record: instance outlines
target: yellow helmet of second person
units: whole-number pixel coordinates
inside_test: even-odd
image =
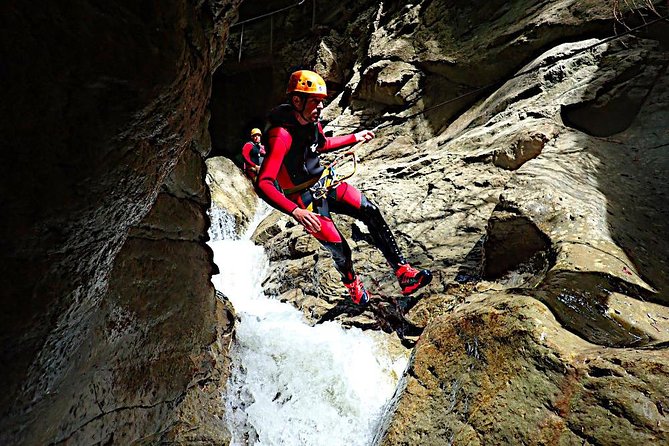
[[[259,128],[253,128],[251,131],[251,137],[258,135],[262,136],[262,134]]]
[[[289,80],[286,92],[287,94],[302,93],[325,98],[327,95],[327,91],[326,84],[322,77],[313,71],[305,70],[300,70],[292,73]]]

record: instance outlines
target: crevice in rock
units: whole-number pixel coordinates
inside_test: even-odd
[[[468,156],[463,157],[462,160],[463,161],[470,164],[477,163],[488,163],[492,160],[493,154],[494,153],[482,153],[484,154],[480,154]]]
[[[639,349],[650,350],[660,350],[669,349],[669,341],[664,342],[656,343],[655,343],[648,345],[638,347]]]
[[[148,405],[123,406],[101,413],[87,421],[59,440],[49,443],[49,446],[54,446],[67,443],[68,441],[80,431],[90,424],[99,420],[107,416],[108,415],[124,411],[133,410],[150,410],[162,405],[169,404],[174,405],[184,397],[183,394],[171,400],[161,401],[154,404]]]
[[[591,367],[589,371],[588,370],[588,375],[594,378],[598,378],[611,377],[617,376],[619,375],[609,368],[600,367],[594,366],[596,367]]]
[[[149,229],[145,229],[142,231],[142,235],[136,234],[129,234],[126,240],[139,240],[151,242],[160,242],[181,243],[201,245],[205,246],[204,245],[205,240],[201,240],[188,238],[170,237],[166,235],[158,236],[160,235],[152,236],[146,232],[149,231],[160,231],[161,235],[165,233],[162,229],[157,227],[154,227]]]
[[[508,104],[513,104],[521,101],[527,99],[540,95],[543,91],[541,85],[533,85],[519,92],[513,97],[508,100]]]
[[[550,260],[551,243],[547,236],[540,231],[532,221],[525,217],[506,211],[497,211],[488,222],[487,233],[483,246],[483,278],[487,280],[496,280],[515,270],[522,274],[528,274],[535,275],[546,269],[547,264]]]
[[[626,130],[636,118],[643,105],[647,100],[660,76],[664,75],[667,69],[667,64],[661,68],[650,85],[624,85],[643,73],[644,65],[636,65],[631,67],[610,82],[602,86],[594,99],[584,102],[563,106],[560,112],[563,124],[592,136],[601,137],[608,137]],[[636,90],[646,87],[645,94],[641,95]]]
[[[651,292],[604,273],[558,271],[546,279],[535,289],[517,291],[537,298],[549,307],[557,319],[566,329],[592,343],[609,347],[639,347],[650,344],[655,339],[647,333],[626,321],[608,314],[608,299],[611,293],[615,292],[631,296],[638,296],[644,300],[650,296]]]
[[[482,277],[483,251],[483,247],[485,242],[486,236],[484,235],[477,241],[469,252],[462,261],[455,278],[455,281],[461,284],[480,281]]]
[[[600,440],[593,435],[589,435],[584,431],[582,426],[573,424],[569,422],[569,418],[560,417],[566,420],[567,427],[572,434],[576,437],[581,440],[583,445],[598,445],[602,444]]]
[[[162,188],[159,193],[160,195],[164,195],[179,201],[188,203],[200,207],[208,207],[209,205],[203,198],[202,196],[194,192],[182,191],[183,195],[179,195],[173,192],[166,188]]]

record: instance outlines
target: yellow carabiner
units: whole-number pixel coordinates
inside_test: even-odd
[[[335,158],[330,165],[324,169],[319,179],[310,189],[315,200],[316,199],[321,199],[325,197],[330,190],[336,188],[344,181],[354,175],[357,169],[357,160],[354,152],[350,151]],[[341,177],[338,177],[335,167],[340,163],[347,158],[351,159],[353,163],[353,170],[348,174]]]

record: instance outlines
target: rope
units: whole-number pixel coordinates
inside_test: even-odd
[[[493,82],[453,98],[447,100],[406,116],[398,117],[400,116],[389,117],[389,120],[378,125],[372,130],[376,130],[391,125],[395,122],[401,120],[408,120],[430,111],[458,101],[469,96],[471,96],[494,87],[502,85],[510,80],[529,74],[545,68],[550,68],[565,59],[574,57],[582,53],[593,49],[598,46],[621,38],[627,35],[669,18],[669,15],[662,16],[638,26],[634,28],[630,28],[622,33],[611,36],[574,52],[545,65],[541,64],[531,69],[519,72],[507,79]],[[327,124],[326,127],[349,128],[353,127],[358,128],[354,125],[347,125]]]
[[[242,62],[241,61],[242,53],[243,40],[244,34],[244,26],[242,23],[242,26],[240,34],[240,39],[238,57],[238,63]]]
[[[302,5],[306,0],[301,0],[296,3],[264,14],[254,17],[241,21],[239,21],[230,26],[230,28],[240,25],[258,20],[266,17],[271,16],[289,9]]]

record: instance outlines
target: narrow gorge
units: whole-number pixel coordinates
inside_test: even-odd
[[[326,444],[329,431],[332,444],[415,445],[656,445],[669,443],[669,89],[669,5],[666,1],[540,0],[529,2],[422,0],[404,3],[386,1],[186,0],[30,4],[10,0],[2,6],[0,74],[5,94],[2,103],[2,278],[0,368],[8,389],[0,395],[0,445],[169,444]],[[349,302],[329,254],[291,218],[270,209],[256,222],[260,202],[239,168],[241,147],[252,127],[264,128],[266,112],[283,100],[287,77],[297,67],[313,69],[327,79],[330,96],[322,118],[325,131],[333,136],[373,128],[377,138],[354,147],[360,164],[351,182],[378,203],[411,263],[432,269],[435,279],[414,298],[404,298],[365,226],[343,215],[337,223],[351,243],[354,260],[374,299],[362,308]],[[287,384],[268,390],[273,396],[246,387],[246,374],[265,381],[275,362],[240,362],[238,350],[249,336],[278,342],[257,348],[264,354],[303,364],[283,350],[275,331],[250,327],[281,303],[281,318],[302,321],[287,343],[324,352],[325,362],[308,362],[314,395],[347,393],[333,405],[350,427],[316,422],[312,434],[278,429],[308,412],[330,412],[330,406],[296,407],[304,398]],[[247,306],[231,271],[258,248],[264,250],[263,271],[254,290],[268,299]],[[248,403],[249,394],[287,409],[274,421],[270,411],[257,416],[274,427],[254,426],[254,414],[234,411]],[[378,392],[346,389],[355,370],[368,370]],[[235,245],[219,242],[247,231],[250,239]],[[329,340],[316,342],[316,330]]]

